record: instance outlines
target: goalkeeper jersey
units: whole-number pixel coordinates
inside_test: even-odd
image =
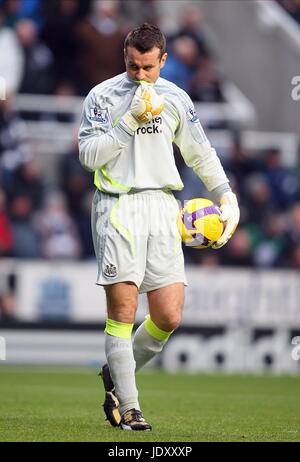
[[[155,91],[160,95],[164,95],[164,110],[150,122],[142,124],[134,133],[121,121],[122,116],[130,109],[132,99],[139,83],[129,78],[126,72],[101,83],[91,90],[84,103],[79,136],[79,150],[81,163],[88,170],[95,172],[95,185],[104,192],[120,194],[129,192],[130,190],[155,189],[182,190],[183,184],[175,164],[172,142],[178,146],[186,164],[194,170],[209,191],[229,183],[215,150],[210,144],[206,137],[193,104],[186,92],[167,80],[159,77],[154,86]]]

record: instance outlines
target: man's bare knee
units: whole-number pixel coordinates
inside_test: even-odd
[[[149,309],[151,318],[155,325],[166,332],[171,332],[179,327],[181,320],[184,297],[184,285],[177,283],[148,293]]]
[[[158,327],[166,332],[170,332],[175,330],[179,327],[181,320],[181,313],[177,312],[179,313],[173,313],[168,316],[160,317],[160,319],[157,319],[157,323],[156,321],[157,327]]]

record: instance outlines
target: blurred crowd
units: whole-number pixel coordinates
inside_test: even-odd
[[[34,156],[26,137],[26,126],[21,116],[12,110],[12,100],[15,93],[26,93],[84,95],[96,84],[124,70],[122,55],[124,36],[133,26],[147,20],[160,25],[156,1],[90,0],[0,0],[0,75],[4,76],[8,85],[7,99],[0,101],[0,257],[56,259],[85,259],[94,258],[90,226],[90,206],[94,188],[92,175],[84,171],[78,161],[78,149],[75,142],[70,152],[61,153],[55,187],[47,183],[47,174],[38,157]],[[221,154],[222,162],[234,189],[238,194],[241,207],[241,223],[230,243],[218,252],[210,250],[197,251],[185,248],[187,262],[206,266],[225,265],[300,268],[300,168],[291,169],[284,166],[281,152],[274,147],[254,155],[244,150],[236,133],[231,151]],[[203,22],[200,10],[194,5],[187,5],[183,10],[177,30],[168,36],[168,59],[162,75],[186,90],[194,101],[207,102],[224,102],[222,88],[224,80],[216,70],[216,59],[202,27]],[[177,197],[181,200],[208,195],[194,173],[176,156],[185,188]]]
[[[300,1],[298,0],[277,0],[278,3],[285,9],[298,24],[300,24]]]
[[[11,90],[21,93],[38,94],[53,94],[86,95],[92,87],[104,80],[125,70],[122,58],[124,37],[137,24],[147,21],[161,25],[156,0],[50,0],[0,0],[0,75],[4,76]],[[195,101],[223,101],[222,88],[222,78],[216,72],[213,56],[202,29],[202,18],[199,8],[187,5],[182,12],[181,23],[177,31],[168,38],[169,61],[162,75],[176,83],[189,92]]]

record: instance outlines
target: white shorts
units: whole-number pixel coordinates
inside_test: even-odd
[[[172,192],[159,190],[147,190],[120,195],[110,195],[97,190],[94,196],[92,208],[92,229],[95,252],[98,263],[98,274],[96,283],[103,286],[120,282],[133,282],[138,288],[140,293],[146,292],[179,282],[186,284],[183,255],[180,236],[176,224],[179,206]]]

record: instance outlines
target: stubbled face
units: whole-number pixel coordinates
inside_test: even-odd
[[[128,46],[124,53],[126,69],[128,76],[132,79],[138,81],[144,81],[150,83],[155,83],[158,78],[160,74],[160,70],[164,67],[167,57],[167,53],[164,53],[160,59],[160,49],[157,47],[153,47],[150,51],[145,53],[140,53],[136,48]]]

